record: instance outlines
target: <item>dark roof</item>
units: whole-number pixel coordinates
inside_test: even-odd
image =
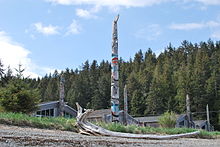
[[[75,113],[73,114],[77,115],[77,111],[68,105],[65,105],[64,108],[65,111]]]
[[[46,105],[59,103],[59,101],[48,101],[50,102],[45,102],[38,104],[39,106]]]
[[[159,121],[159,117],[161,116],[151,116],[147,117],[136,117],[134,118],[140,122],[147,122],[151,123],[154,122],[158,122]]]
[[[201,126],[206,124],[207,120],[196,120],[194,121],[195,125]]]
[[[146,117],[136,117],[134,118],[140,122],[150,122],[148,123],[158,122],[160,117],[162,116],[148,116]],[[179,118],[180,116],[181,115],[176,115],[176,118]],[[183,114],[182,116],[184,116]]]
[[[43,110],[57,108],[58,107],[59,101],[52,101],[48,102],[45,102],[38,105],[39,109],[38,107],[38,110]]]
[[[182,114],[180,115],[176,115],[177,119],[177,122],[181,122],[185,120],[188,120],[188,118],[186,114]]]
[[[88,117],[89,118],[101,118],[105,116],[103,115],[105,115],[111,114],[111,109],[103,109],[99,110],[96,110],[91,113],[90,114]]]

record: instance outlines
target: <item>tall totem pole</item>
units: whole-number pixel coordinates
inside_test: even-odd
[[[64,84],[65,80],[63,74],[61,74],[60,81],[60,92],[59,107],[59,116],[64,116],[64,96],[65,98],[64,89]]]
[[[112,56],[111,69],[112,67],[111,74],[111,108],[112,118],[112,122],[118,122],[119,120],[119,80],[118,63],[118,39],[117,26],[117,22],[119,18],[119,15],[117,15],[113,22],[113,26],[112,43]]]

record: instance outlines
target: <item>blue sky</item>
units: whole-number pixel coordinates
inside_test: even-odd
[[[29,75],[32,77],[43,76],[47,73],[55,71],[53,69],[64,70],[68,67],[73,69],[78,68],[88,59],[91,63],[94,59],[99,62],[103,60],[111,60],[111,43],[112,21],[119,12],[120,16],[118,23],[119,41],[119,56],[126,60],[133,56],[140,49],[146,51],[149,47],[157,54],[163,51],[169,43],[176,47],[180,46],[183,40],[187,40],[193,43],[198,43],[201,41],[206,41],[210,38],[214,41],[220,40],[220,0],[18,0],[0,0],[0,58],[5,67],[9,65],[13,70],[20,63],[25,67],[26,71],[25,75]]]

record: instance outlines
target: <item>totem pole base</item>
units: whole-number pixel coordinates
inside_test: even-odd
[[[112,120],[113,116],[112,118],[112,114],[105,115],[104,118],[104,122],[109,123],[113,122],[120,123],[124,125],[140,125],[139,121],[138,121],[135,119],[130,115],[122,110],[122,111],[119,112],[118,120],[116,121]]]

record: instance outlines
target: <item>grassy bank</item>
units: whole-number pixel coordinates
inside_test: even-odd
[[[60,117],[52,118],[42,117],[44,118],[30,116],[25,114],[17,113],[10,113],[0,112],[0,123],[3,124],[21,126],[25,126],[38,128],[47,129],[57,129],[61,130],[72,131],[76,132],[76,128],[75,126],[76,120],[74,119],[68,119]]]
[[[60,117],[52,118],[42,117],[44,118],[37,117],[33,117],[25,114],[17,113],[10,113],[0,112],[0,124],[14,125],[19,126],[31,127],[45,129],[56,129],[61,130],[72,131],[77,132],[77,128],[75,127],[76,121],[75,119],[68,119]],[[104,128],[112,131],[129,133],[142,134],[158,134],[162,135],[169,134],[176,134],[187,133],[191,132],[196,131],[196,129],[186,128],[165,128],[141,127],[133,125],[131,125],[125,126],[118,123],[105,123],[99,122],[95,124],[98,125]],[[213,132],[201,131],[201,132],[198,137],[203,138],[220,138],[220,132],[217,131]]]
[[[195,131],[196,131],[196,129],[188,128],[164,128],[158,127],[160,128],[148,127],[141,127],[133,125],[131,125],[125,126],[118,123],[111,123],[107,124],[105,123],[99,122],[95,124],[98,125],[104,128],[112,131],[121,132],[129,133],[142,134],[158,134],[163,135],[167,134],[171,135],[174,134],[189,133]],[[220,132],[216,131],[213,132],[201,131],[198,137],[203,138],[220,138]]]

